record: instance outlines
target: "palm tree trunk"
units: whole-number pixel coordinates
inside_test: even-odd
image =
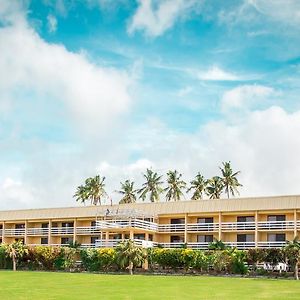
[[[294,273],[295,271],[295,280],[299,280],[298,269],[298,260],[296,263]]]
[[[16,271],[16,257],[14,256],[12,257],[13,265],[13,271]]]
[[[129,274],[132,275],[133,275],[133,262],[130,261],[128,269],[129,269]]]

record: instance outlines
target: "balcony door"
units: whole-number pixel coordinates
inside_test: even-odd
[[[197,219],[197,223],[213,223],[213,217],[210,217],[206,218],[199,218]]]
[[[255,220],[254,216],[238,216],[237,219],[238,224],[240,222],[244,222],[242,223],[247,222],[255,222]]]
[[[268,221],[273,221],[277,222],[286,221],[286,216],[284,215],[269,215],[268,217]]]

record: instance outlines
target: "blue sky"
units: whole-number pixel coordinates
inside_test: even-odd
[[[48,0],[16,1],[0,0],[0,155],[0,208],[55,206],[75,204],[71,194],[85,177],[100,173],[107,177],[107,190],[115,202],[119,198],[114,192],[120,181],[129,178],[140,184],[142,172],[149,166],[162,173],[175,168],[184,173],[185,180],[189,181],[200,170],[207,178],[217,173],[221,161],[230,160],[235,168],[241,170],[242,196],[299,194],[300,170],[300,101],[299,97],[300,69],[300,2],[295,0],[241,0],[237,1],[165,0],[92,0],[80,1]]]

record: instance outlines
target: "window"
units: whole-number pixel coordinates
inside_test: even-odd
[[[1,223],[0,225],[0,229],[3,229],[3,225]]]
[[[15,224],[15,229],[24,229],[25,228],[25,224]]]
[[[98,239],[99,241],[99,237],[91,237],[91,244],[95,244]]]
[[[41,239],[41,244],[44,245],[48,244],[48,238],[46,237],[42,238]]]
[[[91,227],[95,227],[96,225],[96,221],[91,221]]]
[[[48,228],[49,224],[50,223],[42,223],[42,228]]]
[[[151,234],[149,234],[149,238],[148,236],[149,241],[153,241],[153,235]]]
[[[122,239],[122,234],[114,234],[113,237],[113,239]]]
[[[61,238],[61,243],[62,245],[69,244],[73,242],[73,239],[68,237],[65,237]]]
[[[179,236],[171,236],[170,238],[170,242],[173,243],[183,243],[184,242],[183,237]]]
[[[237,222],[255,222],[255,220],[254,216],[238,216],[237,218]]]
[[[268,234],[268,241],[271,242],[285,242],[286,240],[286,235],[284,234]]]
[[[284,215],[269,215],[268,217],[268,221],[275,221],[279,222],[280,221],[284,221],[286,220],[286,216]]]
[[[57,222],[53,222],[52,225],[53,228],[57,228],[58,227],[58,223]]]
[[[245,243],[246,242],[254,242],[254,235],[252,234],[238,234],[237,237],[237,242]]]
[[[62,225],[62,227],[67,228],[75,226],[74,225],[74,223],[72,222],[63,222]]]
[[[185,223],[185,219],[183,218],[178,218],[176,219],[171,219],[171,222],[169,223],[174,224],[184,224]]]
[[[213,235],[198,235],[197,238],[197,242],[202,243],[209,243],[213,242]]]
[[[134,234],[134,239],[145,240],[145,234]]]
[[[197,221],[199,223],[213,223],[213,217],[208,217],[210,218],[198,218]]]

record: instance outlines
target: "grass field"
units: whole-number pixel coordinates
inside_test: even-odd
[[[11,299],[17,300],[20,299],[40,300],[49,299],[79,299],[83,300],[92,299],[154,299],[158,300],[163,299],[219,299],[223,300],[230,299],[279,299],[283,300],[292,299],[300,299],[300,283],[292,280],[280,280],[240,278],[176,276],[110,275],[67,273],[27,272],[22,272],[0,271],[0,300]]]

